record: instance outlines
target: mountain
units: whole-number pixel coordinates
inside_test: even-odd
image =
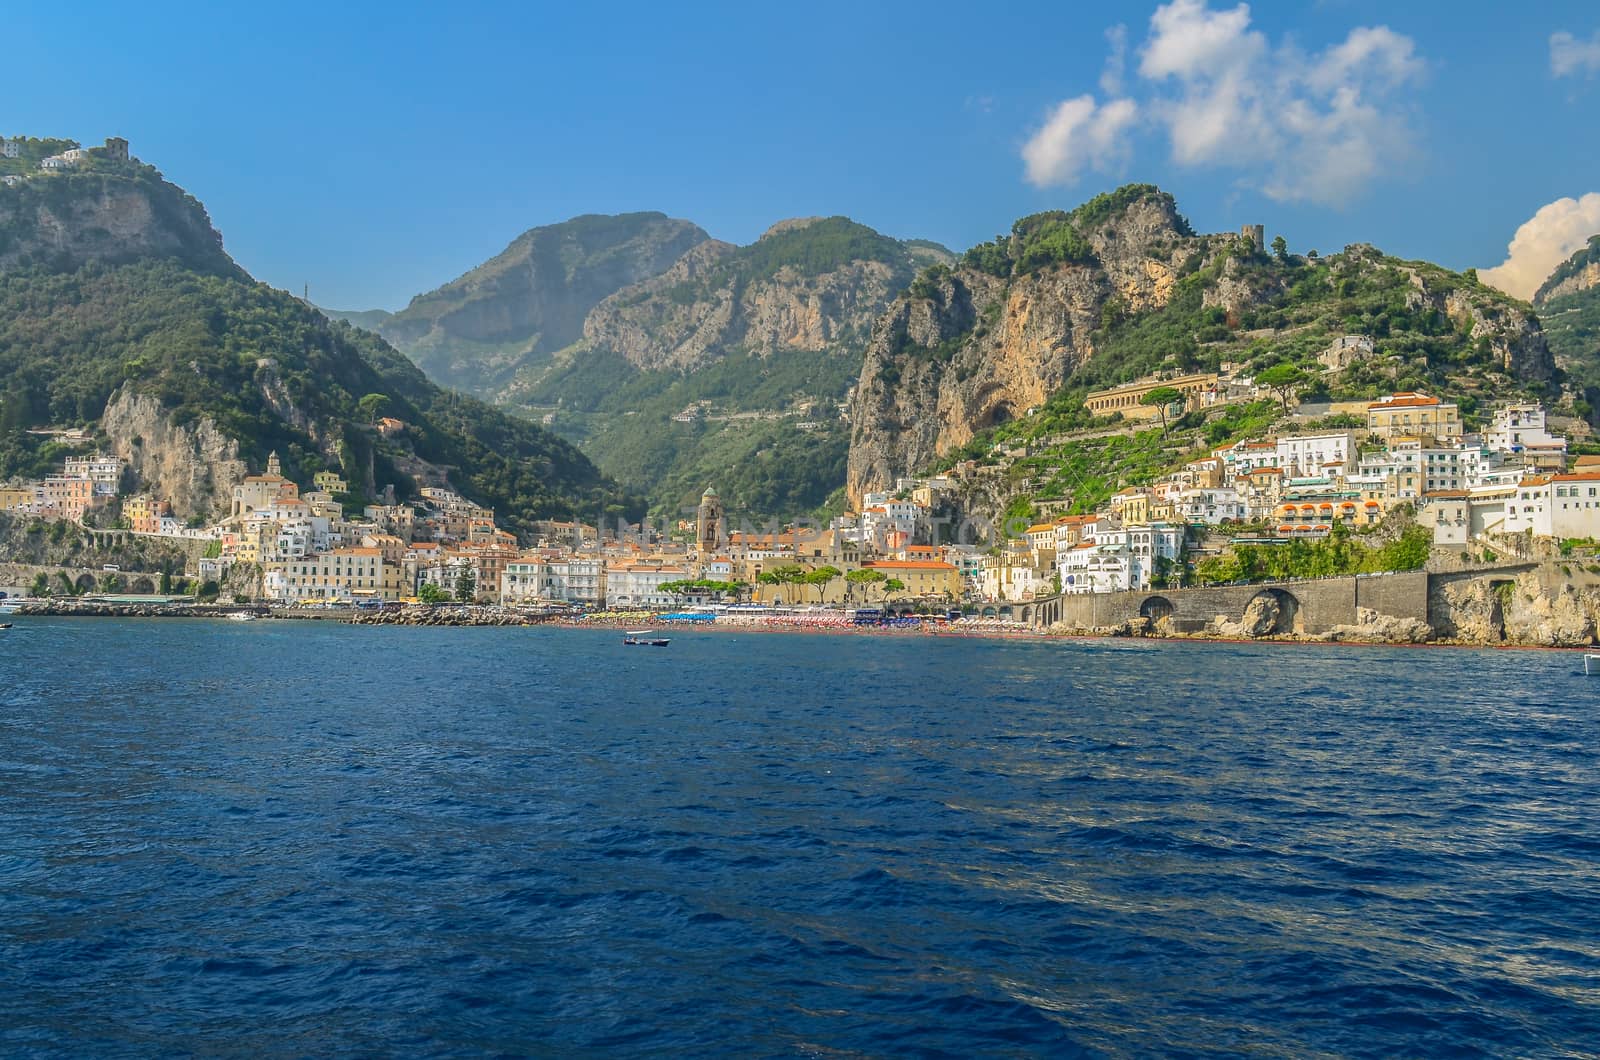
[[[331,319],[338,320],[360,329],[379,333],[382,327],[394,314],[385,310],[349,311],[328,309],[324,307],[319,307],[323,313]]]
[[[372,314],[345,314],[352,324],[375,328],[438,383],[491,398],[519,372],[548,364],[550,355],[580,339],[589,310],[616,291],[662,272],[709,236],[697,226],[653,211],[612,216],[587,215],[525,232],[496,256],[436,290],[414,297],[403,311],[379,318]]]
[[[581,341],[559,354],[548,368],[523,369],[501,399],[538,417],[580,444],[611,475],[648,493],[656,514],[670,517],[691,506],[713,481],[731,512],[756,518],[805,515],[825,502],[842,481],[849,434],[838,410],[858,374],[872,322],[922,266],[954,258],[935,243],[896,240],[841,216],[781,221],[748,247],[710,240],[694,247],[661,273],[615,292],[595,306],[584,321]]]
[[[1600,287],[1600,234],[1590,237],[1587,246],[1574,253],[1569,259],[1556,268],[1535,293],[1532,300],[1535,306],[1543,306],[1554,300]]]
[[[1197,235],[1179,213],[1171,196],[1150,185],[1128,185],[1069,211],[1051,211],[1020,219],[1008,234],[967,251],[956,265],[926,268],[873,326],[851,408],[852,433],[847,486],[850,500],[958,455],[984,455],[994,434],[1037,441],[1086,424],[1083,394],[1157,371],[1198,372],[1234,361],[1255,370],[1288,363],[1308,370],[1304,398],[1368,399],[1393,390],[1443,390],[1461,402],[1465,413],[1512,391],[1553,395],[1559,373],[1538,322],[1522,305],[1466,276],[1427,263],[1396,260],[1362,244],[1325,257],[1262,253],[1255,236]],[[1377,352],[1338,371],[1323,371],[1315,356],[1345,334],[1370,336]]]
[[[1600,423],[1600,235],[1596,235],[1580,250],[1555,270],[1535,294],[1534,299],[1552,351],[1563,368],[1567,370],[1575,385],[1583,391],[1587,417],[1591,423]]]
[[[423,485],[448,485],[491,508],[515,531],[539,516],[635,511],[634,503],[570,444],[478,401],[442,390],[382,339],[329,318],[299,299],[255,281],[229,258],[202,205],[145,164],[92,154],[71,172],[35,173],[0,189],[0,478],[44,473],[60,460],[60,446],[28,428],[88,426],[101,443],[126,459],[141,485],[171,499],[181,516],[207,517],[227,509],[233,484],[275,449],[289,474],[302,481],[324,468],[343,472],[358,500],[393,484],[403,496]],[[380,413],[399,423],[382,434],[372,424]]]

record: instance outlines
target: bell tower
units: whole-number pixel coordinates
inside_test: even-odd
[[[709,487],[704,491],[697,510],[696,543],[697,551],[703,559],[717,553],[726,543],[724,511],[722,503],[714,488]]]

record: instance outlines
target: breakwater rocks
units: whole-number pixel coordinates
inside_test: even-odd
[[[475,605],[447,606],[436,605],[387,609],[357,613],[345,619],[349,624],[362,625],[438,626],[527,626],[547,622],[559,616],[504,607]]]
[[[269,608],[259,605],[221,605],[142,603],[116,603],[67,599],[50,599],[27,602],[18,609],[17,614],[31,616],[54,617],[155,618],[220,618],[237,613],[247,613],[260,617],[268,616]]]

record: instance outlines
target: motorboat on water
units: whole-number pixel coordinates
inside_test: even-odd
[[[625,631],[623,644],[631,646],[668,646],[669,638],[655,636],[653,631],[645,630],[643,631]]]
[[[260,617],[252,612],[233,612],[226,615],[225,618],[230,621],[241,622],[255,621]]]

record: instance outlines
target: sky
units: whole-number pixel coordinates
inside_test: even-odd
[[[1073,205],[1129,180],[1160,184],[1203,232],[1260,222],[1298,251],[1367,242],[1404,257],[1497,271],[1486,276],[1522,295],[1600,224],[1600,9],[1590,0],[1512,6],[1477,2],[1326,0],[1302,3],[914,3],[698,4],[358,3],[306,5],[17,4],[0,13],[7,56],[0,133],[69,137],[93,144],[112,134],[206,204],[232,255],[257,277],[337,309],[396,308],[491,257],[524,229],[581,214],[653,209],[695,221],[717,238],[746,244],[783,217],[844,214],[898,238],[931,238],[958,251],[1006,230],[1019,215]]]

